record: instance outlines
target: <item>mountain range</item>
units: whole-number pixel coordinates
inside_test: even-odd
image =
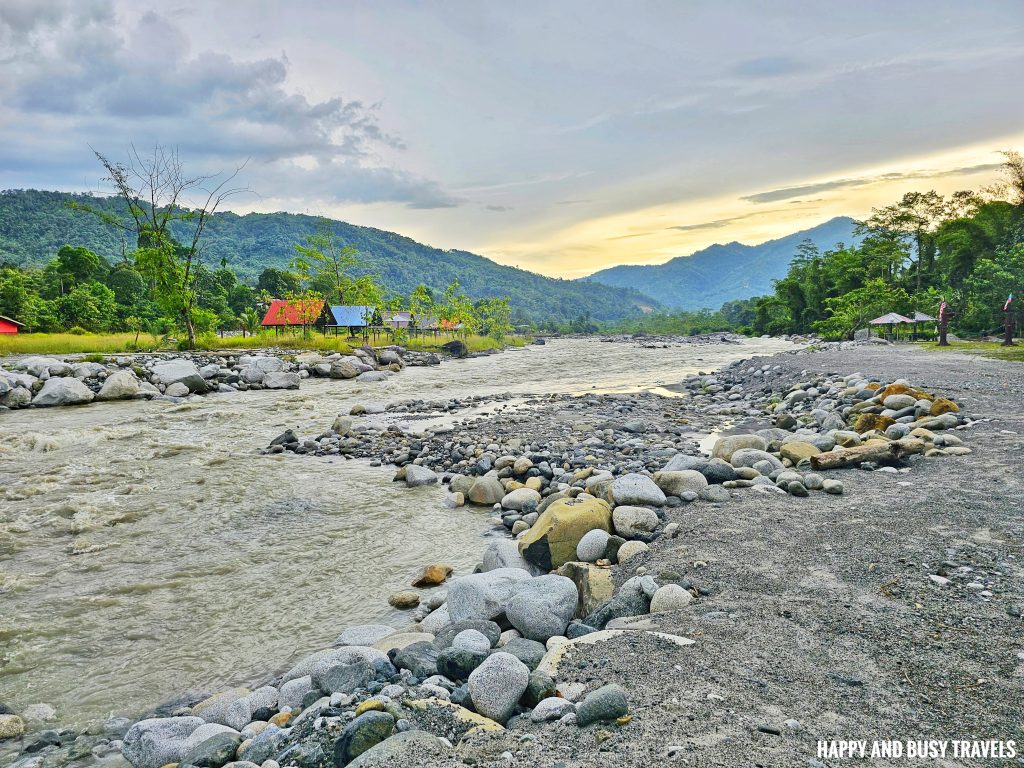
[[[837,217],[811,228],[757,245],[747,245],[736,242],[712,245],[689,256],[681,256],[659,265],[621,265],[599,271],[581,280],[612,286],[633,288],[671,309],[695,310],[705,308],[718,309],[724,302],[771,293],[773,281],[784,277],[800,243],[808,239],[821,250],[833,248],[839,243],[856,244],[860,239],[854,233],[855,221],[847,217]]]

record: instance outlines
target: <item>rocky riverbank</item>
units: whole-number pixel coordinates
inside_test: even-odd
[[[414,625],[349,627],[335,643],[262,686],[169,705],[128,730],[122,720],[100,737],[68,736],[99,754],[122,752],[135,766],[221,765],[236,758],[256,765],[591,765],[608,760],[629,766],[699,755],[709,765],[733,765],[760,754],[762,765],[808,765],[814,738],[872,726],[872,693],[891,687],[871,642],[904,659],[904,641],[924,638],[902,604],[917,601],[929,618],[965,611],[1001,637],[1020,619],[1019,564],[1000,550],[1000,506],[984,511],[988,539],[916,555],[923,531],[894,540],[889,530],[908,531],[955,511],[935,509],[936,497],[964,490],[963,479],[985,471],[966,457],[965,430],[987,430],[1003,387],[987,382],[984,421],[963,415],[959,394],[976,386],[956,377],[939,382],[927,366],[913,367],[873,349],[756,359],[680,382],[672,399],[647,393],[402,403],[339,416],[323,434],[302,438],[287,432],[272,442],[269,451],[374,457],[400,466],[395,480],[411,485],[447,481],[452,503],[487,504],[510,537],[486,548],[476,573],[449,580],[448,568],[436,563],[413,580],[417,589],[392,596],[393,604],[414,609]],[[1008,724],[1010,672],[985,671],[981,636],[951,653],[981,679],[969,688],[988,695],[988,718],[957,693],[973,724]],[[903,728],[947,699],[935,676],[951,662],[927,642],[926,693],[906,707],[885,696],[889,722]],[[858,608],[861,639],[849,637],[851,623],[832,614],[850,609],[851,596],[837,578],[868,583]],[[397,422],[422,418],[443,423],[411,431]],[[830,555],[834,538],[851,537],[850,547]],[[472,408],[472,417],[451,424],[451,414]],[[915,548],[910,562],[897,553],[909,542]],[[830,658],[838,634],[847,648]],[[952,631],[979,632],[968,620]],[[862,714],[827,718],[845,708]],[[38,754],[67,750],[43,744]]]
[[[230,352],[119,355],[103,356],[101,362],[73,357],[30,356],[6,362],[0,368],[0,411],[19,408],[80,405],[101,401],[164,398],[179,402],[186,397],[214,392],[232,393],[265,389],[298,389],[302,380],[314,377],[370,382],[379,381],[409,365],[438,365],[442,360],[434,353],[412,352],[397,346],[378,348],[360,347],[348,355],[333,353],[325,356],[315,352],[258,352],[241,354]]]

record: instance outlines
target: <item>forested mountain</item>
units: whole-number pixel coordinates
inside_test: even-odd
[[[854,246],[859,240],[854,234],[855,221],[846,217],[837,217],[815,227],[754,246],[738,243],[716,244],[688,256],[677,257],[661,265],[622,265],[599,271],[584,279],[612,286],[633,288],[655,299],[668,308],[689,310],[717,308],[727,302],[769,293],[773,290],[773,282],[785,276],[801,242],[808,239],[820,250],[830,249],[841,243]]]
[[[388,231],[337,222],[335,228],[339,241],[358,249],[363,272],[375,274],[388,291],[406,295],[421,282],[439,293],[455,278],[472,299],[508,296],[514,313],[520,318],[568,320],[588,315],[595,320],[615,321],[658,306],[657,302],[631,288],[549,278],[520,269],[504,266],[469,252],[440,250]],[[117,230],[91,214],[69,208],[69,199],[121,216],[125,209],[116,199],[36,190],[0,191],[0,261],[19,266],[41,266],[50,261],[64,244],[88,248],[113,263],[122,259],[122,254],[134,250],[135,243],[123,243]],[[294,247],[316,230],[317,217],[286,213],[236,215],[226,211],[215,215],[206,229],[203,250],[203,262],[213,269],[223,261],[243,279],[254,284],[259,273],[267,267],[285,268],[295,256]]]

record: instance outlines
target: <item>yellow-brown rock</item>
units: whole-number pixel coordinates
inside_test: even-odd
[[[599,528],[612,533],[611,505],[601,499],[591,498],[572,499],[561,499],[550,504],[519,541],[520,554],[528,561],[548,571],[576,559],[576,548],[581,538],[590,531]]]
[[[863,413],[858,416],[853,428],[856,432],[862,434],[874,430],[882,432],[896,421],[893,418],[877,414]]]
[[[926,400],[932,400],[934,396],[924,391],[916,388],[901,384],[890,384],[876,394],[876,397],[882,400],[891,395],[900,394],[905,394],[913,397],[917,400],[925,399]]]
[[[937,398],[932,404],[930,411],[930,415],[934,417],[942,415],[946,413],[957,413],[960,409],[956,403],[946,398]]]
[[[811,443],[803,442],[791,442],[782,444],[780,448],[780,453],[782,457],[790,460],[794,465],[799,463],[801,459],[808,459],[812,456],[819,454],[821,450]]]
[[[286,726],[293,716],[291,712],[279,712],[270,718],[269,723],[282,728]]]
[[[572,580],[577,587],[578,597],[576,616],[582,618],[594,612],[599,606],[612,599],[614,595],[614,585],[612,581],[610,567],[601,567],[587,563],[574,561],[565,563],[557,569],[557,573]]]
[[[426,565],[420,575],[412,582],[412,586],[417,587],[425,587],[437,585],[444,583],[453,571],[452,566],[442,563]]]

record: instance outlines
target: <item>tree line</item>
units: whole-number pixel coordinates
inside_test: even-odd
[[[274,298],[294,300],[321,299],[329,304],[370,305],[377,315],[408,309],[418,318],[441,321],[461,334],[489,335],[500,341],[512,331],[512,312],[507,296],[472,301],[454,279],[440,296],[425,285],[417,285],[407,296],[388,290],[374,274],[367,272],[358,250],[339,241],[335,221],[319,219],[315,231],[296,245],[288,269],[265,268],[254,286],[244,283],[223,259],[215,270],[202,263],[202,245],[206,228],[221,204],[243,189],[232,185],[240,169],[223,176],[187,176],[175,150],[157,146],[151,155],[141,156],[133,147],[126,162],[116,162],[97,152],[96,156],[129,216],[114,214],[109,208],[74,199],[69,206],[101,220],[117,232],[124,244],[119,260],[110,260],[82,246],[64,245],[43,268],[0,263],[0,313],[17,319],[33,331],[109,332],[122,331],[182,335],[182,347],[195,347],[199,336],[228,331],[250,334],[260,331],[262,313]]]

